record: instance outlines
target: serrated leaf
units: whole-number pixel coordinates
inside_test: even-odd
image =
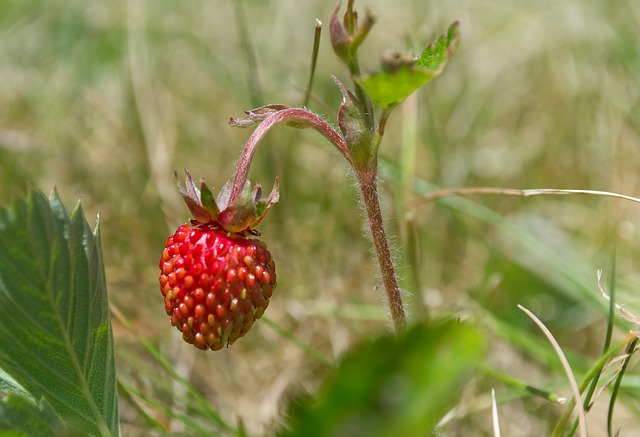
[[[87,435],[119,435],[118,410],[113,345],[98,223],[93,231],[86,220],[79,203],[70,217],[55,191],[48,199],[38,191],[30,190],[25,198],[16,198],[10,208],[0,209],[0,367],[35,399],[46,398],[53,411],[75,428]]]
[[[280,436],[317,436],[338,435],[378,437],[429,435],[447,412],[457,403],[464,385],[480,362],[484,347],[483,336],[472,327],[452,321],[447,321],[432,325],[425,323],[418,324],[396,337],[388,335],[366,343],[354,349],[342,360],[337,369],[325,385],[317,402],[307,401],[293,407],[290,428],[282,432]]]
[[[354,79],[365,91],[373,102],[381,108],[386,109],[393,107],[400,103],[418,89],[437,76],[429,71],[415,66],[403,65],[392,71],[381,71],[368,76],[358,77]]]
[[[4,399],[0,400],[0,436],[17,436],[34,437],[63,436],[67,437],[72,436],[82,436],[78,432],[70,429],[55,413],[45,401],[35,402],[31,399],[12,392]]]
[[[459,44],[459,22],[456,21],[450,25],[446,32],[439,37],[436,41],[430,44],[425,48],[420,57],[416,60],[416,64],[434,73],[442,71],[450,58],[452,57]]]
[[[383,70],[371,74],[353,78],[364,90],[375,104],[383,109],[387,109],[396,106],[414,92],[436,77],[440,76],[449,60],[455,52],[459,43],[459,22],[454,22],[437,40],[426,47],[420,57],[410,62],[400,57],[394,58],[388,62],[383,62]]]

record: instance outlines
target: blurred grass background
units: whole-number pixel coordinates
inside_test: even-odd
[[[133,324],[131,329],[114,320],[120,380],[141,398],[121,405],[124,435],[152,435],[166,428],[173,434],[208,435],[214,426],[185,390],[135,338],[147,339],[229,424],[240,418],[249,433],[268,434],[278,428],[289,396],[314,391],[330,369],[273,328],[275,324],[332,362],[357,341],[390,328],[351,178],[341,158],[316,133],[283,128],[270,133],[255,159],[251,178],[269,188],[276,175],[281,180],[281,200],[260,229],[277,262],[279,283],[264,320],[232,348],[206,355],[183,343],[165,314],[157,283],[157,262],[166,238],[188,215],[174,188],[173,171],[185,167],[218,188],[231,176],[249,131],[230,128],[226,122],[249,108],[268,103],[301,105],[308,77],[315,18],[327,23],[333,1],[298,2],[291,0],[145,1],[3,0],[0,11],[0,204],[30,184],[46,191],[56,187],[69,208],[81,197],[89,216],[100,213],[111,303]],[[549,347],[515,305],[521,302],[539,316],[562,342],[579,376],[598,358],[605,330],[607,305],[597,292],[596,271],[602,268],[608,278],[615,251],[617,300],[639,314],[640,205],[617,200],[589,197],[524,198],[487,196],[419,203],[419,194],[441,187],[481,186],[595,189],[640,196],[640,4],[631,0],[457,1],[442,2],[366,0],[355,5],[373,9],[380,19],[362,50],[362,66],[376,68],[378,55],[386,49],[417,52],[456,19],[461,21],[462,43],[445,74],[395,111],[381,149],[381,189],[391,232],[396,235],[399,267],[412,317],[457,311],[479,321],[493,339],[487,365],[536,385],[566,390],[566,383]],[[497,387],[504,435],[547,435],[562,409],[512,390],[488,376],[467,393],[445,435],[490,435],[489,388]],[[329,74],[349,79],[333,55],[324,30],[311,109],[333,120],[341,98]],[[632,365],[615,419],[627,429],[640,426],[638,369]],[[605,418],[596,410],[590,417],[591,435],[604,435]]]

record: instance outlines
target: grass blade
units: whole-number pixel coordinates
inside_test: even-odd
[[[609,437],[613,436],[613,414],[615,405],[622,381],[623,378],[631,357],[635,351],[638,342],[638,338],[634,337],[629,343],[626,351],[627,355],[624,360],[621,368],[616,378],[612,391],[607,418],[607,427]]]
[[[491,404],[492,408],[492,417],[493,433],[494,437],[501,437],[499,419],[497,406],[495,389],[492,388],[491,392],[492,402]]]
[[[567,377],[570,383],[573,395],[576,400],[581,399],[580,391],[576,380],[569,363],[560,346],[551,333],[546,327],[534,314],[524,307],[520,305],[517,307],[527,314],[541,330],[547,338],[554,349],[563,366]],[[581,402],[576,402],[580,423],[580,433],[581,437],[588,437],[586,418],[585,412]]]
[[[309,356],[317,361],[322,364],[328,367],[334,367],[333,363],[316,350],[308,345],[304,343],[297,338],[290,332],[283,328],[267,317],[263,316],[262,320],[284,338],[290,341],[297,346],[304,352]]]
[[[247,18],[242,4],[242,0],[233,0],[235,12],[235,20],[241,46],[241,50],[244,52],[246,59],[249,77],[248,76],[250,94],[252,106],[257,108],[263,104],[262,92],[258,76],[257,62],[255,52],[251,43],[247,23]]]
[[[533,395],[551,402],[559,404],[566,404],[566,398],[542,389],[530,385],[520,380],[491,368],[485,366],[480,370],[488,376],[499,380],[507,385],[527,392]]]
[[[136,334],[131,328],[131,324],[118,308],[112,305],[111,310],[115,317],[126,327],[130,330],[137,340],[144,348],[162,367],[171,377],[175,381],[187,389],[190,398],[201,408],[204,413],[224,430],[237,434],[237,430],[227,423],[221,416],[209,403],[200,392],[195,388],[191,382],[182,377],[175,369],[173,365],[167,360],[153,343],[146,339]],[[128,392],[132,392],[131,387]]]
[[[313,82],[314,80],[317,61],[319,51],[320,39],[322,28],[322,23],[320,20],[316,19],[313,44],[311,65],[309,79],[307,86],[303,103],[303,107],[307,106],[310,99]]]

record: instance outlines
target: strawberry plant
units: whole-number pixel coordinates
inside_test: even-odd
[[[633,412],[635,385],[623,376],[631,369],[638,336],[635,330],[618,340],[613,338],[616,327],[627,331],[640,321],[617,303],[615,274],[607,286],[597,277],[600,298],[566,266],[566,257],[494,210],[456,196],[491,194],[502,196],[585,195],[640,202],[636,197],[594,190],[522,190],[485,187],[442,189],[397,166],[384,153],[383,139],[393,132],[394,115],[411,120],[411,109],[418,91],[448,70],[461,44],[461,24],[456,20],[417,53],[383,52],[378,68],[365,65],[359,52],[379,20],[371,11],[357,12],[351,0],[332,9],[327,27],[333,54],[349,74],[332,76],[332,92],[341,97],[333,116],[308,110],[316,65],[321,24],[317,23],[311,74],[303,105],[264,104],[251,43],[252,35],[240,0],[233,2],[238,34],[250,74],[248,91],[255,107],[228,121],[232,127],[252,129],[231,179],[217,192],[185,170],[184,183],[176,175],[177,191],[188,208],[176,206],[167,187],[167,149],[162,118],[170,115],[171,99],[152,95],[143,54],[148,50],[142,31],[143,2],[127,2],[126,37],[133,100],[141,118],[134,134],[143,136],[148,164],[139,199],[129,193],[128,180],[122,183],[123,203],[101,202],[102,211],[119,208],[127,213],[104,247],[123,240],[132,253],[116,257],[105,269],[101,228],[110,218],[89,224],[80,203],[69,213],[55,189],[48,198],[33,187],[0,209],[0,435],[235,435],[322,436],[469,435],[474,432],[500,436],[501,409],[515,399],[533,403],[531,417],[540,409],[551,410],[545,431],[554,435],[588,435],[588,416],[602,392],[611,391],[605,432],[613,436],[615,407],[622,404]],[[460,309],[454,301],[445,310],[422,300],[419,268],[429,271],[430,260],[421,259],[415,229],[417,206],[430,202],[495,227],[531,252],[542,255],[549,270],[534,276],[529,271],[505,268],[498,249],[491,249],[486,277]],[[363,316],[365,304],[352,313],[352,305],[370,294],[365,284],[372,272],[341,271],[342,281],[356,280],[348,289],[351,302],[336,300],[341,315],[316,321],[324,303],[332,299],[331,283],[317,281],[324,274],[317,247],[306,247],[309,260],[296,286],[286,276],[299,261],[285,245],[308,236],[309,223],[276,226],[269,223],[284,203],[292,210],[322,204],[310,217],[321,223],[323,244],[341,252],[357,253],[358,244],[332,236],[329,216],[359,207],[384,302]],[[270,194],[263,199],[261,184],[252,185],[248,175],[260,173],[255,164],[286,171],[287,157],[267,148],[268,134],[278,126],[312,130],[336,150],[353,183],[358,201],[336,208],[322,203],[321,195],[291,202],[278,189],[303,184],[289,175],[276,180]],[[514,293],[493,302],[490,297],[499,270],[506,285],[528,283],[533,287],[578,288],[607,323],[600,356],[595,360],[571,350],[568,357],[545,325],[529,309],[513,317]],[[565,373],[568,383],[552,382],[539,387],[515,376],[517,365],[496,370],[498,341],[508,341],[515,351],[549,367],[553,375]],[[201,383],[206,377],[225,378],[241,385],[245,398],[258,398],[257,380],[264,374],[271,385],[263,403],[273,409],[268,421],[230,401],[229,391]],[[380,200],[381,187],[396,183],[398,190],[401,251],[393,243],[396,230],[386,222]],[[361,326],[358,340],[347,350],[340,348],[343,317]],[[190,169],[215,157],[219,168],[234,168],[217,153],[180,155]],[[136,246],[146,231],[154,235],[154,257],[135,258]],[[278,308],[307,329],[295,333],[269,317]],[[308,359],[302,369],[291,370],[289,350],[279,350],[280,340]],[[318,298],[306,307],[293,298],[296,288],[307,290]],[[135,293],[122,293],[122,270],[131,268]],[[546,335],[550,346],[531,333],[523,314],[528,315]],[[167,239],[158,238],[160,215],[173,225]],[[451,241],[457,275],[462,275],[460,246]],[[576,296],[568,292],[557,297],[558,305],[576,306]],[[435,223],[423,226],[435,239],[449,235]],[[150,209],[144,198],[150,190],[158,193],[157,204]],[[469,419],[477,411],[491,413],[491,420]],[[297,386],[294,380],[307,372],[314,375],[312,384],[306,379]],[[206,179],[221,183],[218,171],[205,171]],[[265,367],[259,357],[269,354],[276,369]],[[411,168],[412,152],[403,151],[402,164]],[[326,343],[318,348],[309,338],[311,331]],[[127,152],[127,165],[135,166],[136,154]],[[67,37],[60,37],[58,50],[65,52]],[[497,385],[504,389],[497,397],[488,390]],[[415,268],[406,278],[404,262]],[[135,208],[144,219],[129,217]],[[175,26],[176,18],[160,22]],[[144,300],[148,290],[154,304]]]

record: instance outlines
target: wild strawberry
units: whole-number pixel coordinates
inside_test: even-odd
[[[159,280],[167,314],[171,316],[171,324],[181,331],[184,340],[200,349],[220,350],[223,346],[233,344],[237,339],[247,333],[255,321],[263,315],[276,284],[275,264],[265,244],[251,236],[260,235],[252,228],[262,220],[270,208],[278,200],[277,181],[271,194],[265,200],[260,200],[261,190],[258,184],[252,191],[248,183],[236,200],[230,202],[231,189],[228,183],[222,190],[215,202],[208,186],[203,182],[198,190],[189,173],[185,170],[185,187],[178,187],[194,218],[178,228],[174,234],[168,238],[159,265],[161,272]]]

